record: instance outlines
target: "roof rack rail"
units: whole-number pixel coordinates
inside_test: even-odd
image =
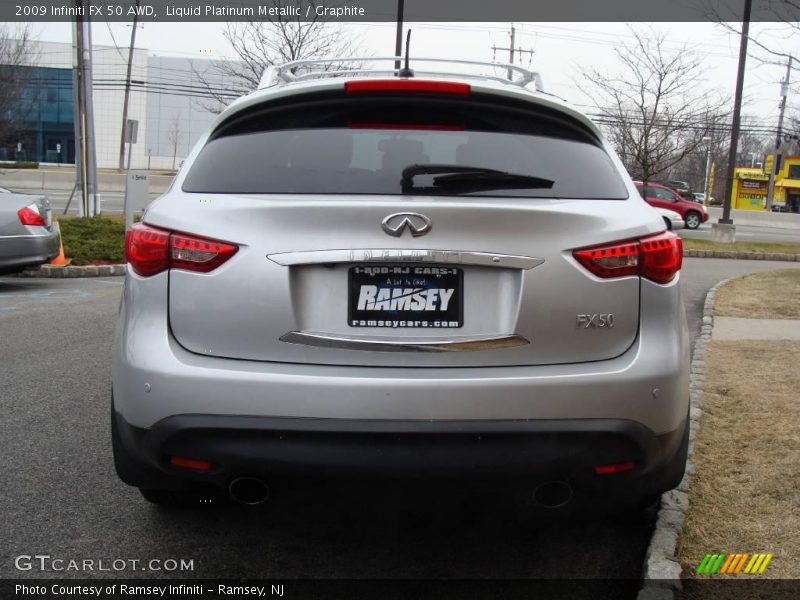
[[[397,63],[406,59],[400,55],[389,57],[338,57],[298,60],[268,67],[264,72],[258,86],[259,90],[278,85],[282,85],[302,81],[347,75],[377,76],[397,76],[398,72],[397,68],[370,69],[351,68],[347,66],[341,69],[323,69],[333,63],[345,63],[354,64],[380,62]],[[447,76],[487,79],[521,87],[525,87],[533,81],[536,91],[545,92],[540,73],[513,64],[453,59],[429,58],[415,58],[411,59],[413,63],[428,63],[479,66],[504,69],[508,72],[518,73],[519,77],[511,78],[494,75],[483,75],[460,72],[415,69],[416,73],[422,75]],[[306,73],[295,74],[296,69],[309,69]],[[323,66],[322,70],[312,70],[313,65]]]

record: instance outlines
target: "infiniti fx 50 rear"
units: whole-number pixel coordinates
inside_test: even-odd
[[[680,287],[681,241],[643,200],[600,130],[584,115],[552,96],[485,79],[339,77],[275,86],[240,99],[223,112],[196,145],[167,193],[152,203],[125,239],[128,267],[117,327],[113,368],[112,429],[116,467],[120,478],[157,503],[191,502],[201,490],[217,490],[245,503],[260,503],[282,478],[347,477],[479,478],[521,485],[544,504],[559,505],[577,497],[599,497],[629,507],[649,502],[681,481],[688,442],[688,341]]]

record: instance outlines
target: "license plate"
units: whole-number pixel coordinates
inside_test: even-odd
[[[409,328],[458,328],[463,326],[463,272],[460,268],[446,267],[401,265],[397,266],[379,266],[369,265],[352,267],[349,272],[348,324],[352,327]]]

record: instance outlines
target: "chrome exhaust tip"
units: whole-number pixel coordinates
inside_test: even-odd
[[[544,482],[534,489],[533,495],[535,502],[541,506],[548,508],[560,508],[567,505],[573,499],[573,489],[567,482],[558,480]]]
[[[269,497],[269,488],[265,482],[257,478],[251,477],[239,477],[232,480],[229,486],[228,491],[231,499],[241,504],[252,506],[259,505],[267,501]]]

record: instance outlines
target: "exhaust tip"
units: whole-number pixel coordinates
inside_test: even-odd
[[[239,477],[232,480],[229,486],[229,495],[231,499],[241,504],[253,506],[264,503],[269,497],[269,489],[265,482],[259,479],[251,477]]]
[[[543,483],[536,487],[533,493],[534,499],[539,505],[548,508],[559,508],[565,506],[572,500],[573,494],[573,489],[569,484],[563,481],[549,481]]]

